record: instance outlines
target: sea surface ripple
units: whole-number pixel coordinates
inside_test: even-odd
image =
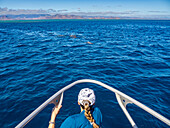
[[[0,88],[1,92],[0,101],[0,128],[14,127],[35,109],[56,92],[60,89],[73,82],[80,79],[92,79],[100,81],[113,87],[137,100],[166,117],[170,119],[170,42],[170,21],[120,20],[53,20],[55,21],[21,22],[0,23]],[[117,102],[114,93],[96,85],[90,84],[80,84],[65,92],[64,97],[63,106],[60,113],[57,118],[57,128],[70,115],[81,112],[77,103],[77,96],[80,89],[84,87],[89,87],[95,90],[97,98],[96,105],[100,108],[103,115],[103,128],[126,128],[131,126]],[[139,128],[149,128],[168,127],[168,126],[146,112],[132,104],[127,106],[130,113]],[[48,127],[48,123],[50,119],[51,110],[54,105],[49,105],[29,123],[24,127]]]

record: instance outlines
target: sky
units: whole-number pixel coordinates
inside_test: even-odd
[[[114,16],[112,15],[121,16],[152,16],[165,17],[169,17],[170,19],[170,0],[0,0],[0,7],[2,8],[6,7],[9,9],[26,9],[35,10],[44,9],[42,10],[52,9],[56,10],[59,13],[75,14],[80,15],[78,14],[85,15],[99,15]]]

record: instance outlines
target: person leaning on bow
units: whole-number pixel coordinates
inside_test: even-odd
[[[95,107],[94,108],[95,100],[96,100],[95,95],[93,90],[88,88],[84,88],[79,92],[78,99],[78,104],[80,105],[81,113],[70,116],[64,121],[60,127],[61,128],[100,128],[102,123],[102,114],[99,108]],[[47,128],[55,128],[55,119],[58,114],[60,109],[63,106],[58,106],[60,107],[54,107],[54,108],[51,115],[51,119],[49,123],[49,127]]]

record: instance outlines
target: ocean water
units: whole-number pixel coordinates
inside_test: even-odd
[[[13,128],[35,109],[56,92],[67,85],[79,79],[92,79],[100,81],[112,87],[117,89],[142,103],[166,117],[170,120],[170,30],[170,21],[120,20],[46,20],[48,21],[6,22],[0,22],[0,128]],[[128,128],[132,127],[116,101],[115,94],[97,85],[85,83],[77,85],[64,93],[64,98],[63,105],[56,121],[56,127],[59,127],[64,120],[69,116],[80,112],[80,109],[77,103],[77,96],[81,88],[88,87],[94,89],[96,96],[96,106],[99,107],[103,115],[103,128]],[[139,128],[166,128],[168,126],[143,110],[136,106],[131,104],[126,107]],[[44,128],[48,127],[51,112],[53,105],[49,105],[41,112],[29,123],[24,127],[33,128]],[[75,35],[75,37],[70,37],[70,35]],[[85,43],[89,41],[93,44]]]

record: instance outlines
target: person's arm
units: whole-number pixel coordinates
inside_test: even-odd
[[[56,116],[57,116],[59,112],[61,107],[63,106],[61,105],[62,106],[57,107],[59,106],[55,106],[53,109],[51,116],[51,120],[50,120],[48,128],[55,128],[55,122]]]

